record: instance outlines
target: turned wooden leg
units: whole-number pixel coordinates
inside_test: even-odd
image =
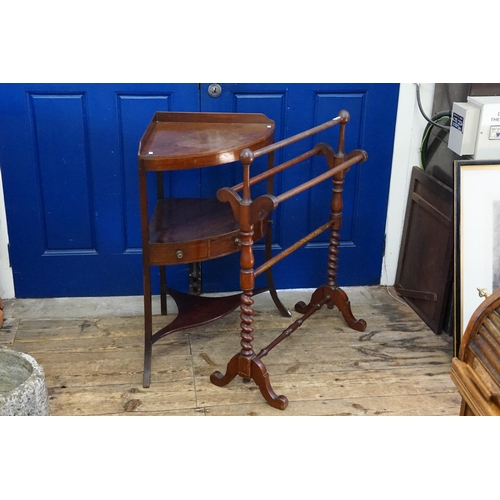
[[[344,180],[344,173],[342,173],[333,177],[333,184],[331,208],[330,219],[332,223],[330,234],[328,250],[327,273],[327,285],[333,288],[337,288],[337,284],[336,280],[337,276],[339,247],[340,241],[340,235],[339,231],[342,225],[342,206],[343,208],[342,196]]]
[[[363,332],[366,328],[366,323],[363,319],[357,320],[352,313],[349,300],[347,295],[336,283],[338,264],[338,249],[340,236],[339,232],[342,222],[342,195],[345,171],[333,177],[333,189],[330,218],[332,222],[328,251],[327,276],[327,284],[320,287],[314,292],[308,305],[301,301],[295,305],[295,310],[301,314],[306,314],[319,302],[328,297],[326,304],[328,308],[337,307],[348,325],[355,330]]]
[[[145,344],[144,362],[143,383],[143,388],[149,388],[151,381],[151,370],[152,348],[152,344],[146,341]]]
[[[253,312],[252,306],[253,302],[251,290],[241,294],[241,312],[240,316],[241,320],[241,352],[232,357],[228,364],[224,375],[218,371],[211,374],[210,381],[215,385],[221,387],[226,385],[232,381],[237,375],[241,376],[245,382],[254,381],[259,388],[261,393],[265,399],[272,407],[283,410],[288,406],[288,399],[282,395],[278,396],[272,389],[268,372],[263,362],[256,356],[252,346],[253,338],[252,316]]]
[[[338,265],[339,243],[340,236],[339,232],[342,222],[342,194],[345,172],[333,177],[333,191],[330,217],[332,221],[328,250],[327,273],[327,284],[320,287],[314,292],[308,305],[301,301],[295,305],[295,310],[301,314],[305,314],[311,310],[314,306],[325,298],[330,297],[326,303],[328,308],[337,307],[348,325],[355,330],[360,331],[364,331],[366,327],[366,323],[363,319],[357,320],[352,313],[349,300],[347,295],[336,283]]]
[[[255,282],[253,244],[254,226],[254,215],[259,211],[259,207],[252,207],[249,182],[250,174],[249,167],[253,160],[253,154],[248,148],[240,156],[244,169],[243,176],[244,180],[243,191],[243,198],[236,197],[234,193],[229,192],[230,197],[226,200],[232,203],[233,210],[239,221],[241,238],[240,267],[240,285],[242,292],[240,298],[240,338],[241,351],[229,361],[225,375],[215,371],[210,378],[211,382],[218,386],[227,385],[237,374],[246,381],[254,380],[267,402],[272,406],[279,409],[285,409],[288,403],[286,397],[277,395],[272,389],[267,371],[264,365],[254,352],[252,344],[253,340],[253,298]],[[280,310],[288,312],[277,298],[272,276],[268,274],[270,288],[273,299]],[[271,247],[271,236],[268,230],[266,242],[266,258],[270,259]],[[236,204],[240,205],[237,210],[234,210]],[[264,203],[260,197],[258,203]]]
[[[252,346],[253,338],[253,292],[255,279],[253,271],[254,258],[252,249],[253,243],[253,226],[250,230],[241,232],[242,238],[240,284],[243,291],[240,297],[240,329],[240,341],[241,351],[228,362],[225,376],[219,371],[212,373],[210,379],[213,384],[219,386],[225,386],[238,375],[245,381],[254,380],[266,401],[275,408],[282,410],[287,407],[288,401],[286,397],[276,395],[271,386],[268,372],[265,366],[255,353]]]
[[[160,266],[159,270],[160,278],[160,309],[161,315],[167,315],[167,303],[166,280],[166,266]]]
[[[144,270],[144,325],[145,339],[144,362],[143,385],[144,389],[150,387],[151,377],[152,341],[152,322],[151,281],[150,270],[149,267]]]

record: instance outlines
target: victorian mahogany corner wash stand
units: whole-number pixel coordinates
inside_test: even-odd
[[[288,404],[287,397],[276,395],[271,386],[268,373],[262,360],[276,345],[289,336],[309,317],[324,305],[330,308],[337,307],[350,327],[361,332],[366,328],[366,321],[354,319],[347,294],[337,286],[339,231],[342,221],[342,194],[345,175],[351,166],[367,159],[366,151],[355,150],[346,155],[344,151],[345,128],[350,114],[342,110],[336,118],[279,142],[273,143],[274,122],[261,114],[232,113],[156,113],[139,145],[139,177],[143,247],[145,339],[144,388],[150,385],[152,344],[169,333],[216,320],[240,306],[241,350],[228,362],[226,373],[214,372],[209,379],[217,386],[225,386],[238,375],[257,384],[263,396],[271,406],[283,410]],[[254,279],[265,271],[270,293],[277,307],[284,316],[291,316],[277,296],[271,274],[272,266],[327,229],[330,230],[326,283],[315,290],[309,303],[298,302],[294,309],[303,316],[294,322],[272,342],[258,353],[253,350],[253,297],[256,293]],[[334,180],[329,220],[315,230],[272,258],[271,252],[271,213],[282,202],[328,179]],[[191,263],[220,257],[240,250],[240,286],[242,293],[218,299],[181,293],[166,287],[165,266],[182,262]],[[243,167],[243,182],[231,188],[224,187],[217,192],[217,199],[185,199],[164,197],[162,171],[221,165],[239,160]],[[273,192],[274,175],[315,155],[325,156],[327,170],[314,178],[277,196]],[[273,152],[334,126],[340,125],[337,151],[325,143],[319,143],[310,150],[275,167]],[[179,312],[174,321],[154,334],[152,329],[151,282],[150,266],[160,266],[161,312],[166,315],[166,292],[177,302]],[[147,171],[157,171],[157,203],[152,219],[148,220]],[[255,270],[253,244],[266,234],[266,261]],[[251,177],[250,167],[254,159],[265,155],[268,159],[268,170]],[[267,180],[267,193],[252,200],[251,186],[263,180]]]

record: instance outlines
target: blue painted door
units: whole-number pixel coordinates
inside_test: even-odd
[[[0,84],[0,164],[2,169],[10,243],[10,255],[17,297],[136,295],[142,293],[141,240],[138,197],[137,152],[139,140],[156,110],[197,111],[199,107],[198,85],[164,84],[98,84],[16,85]],[[180,191],[185,195],[191,195],[179,181]]]
[[[380,276],[398,90],[398,85],[350,84],[221,84],[223,90],[220,98],[209,97],[207,84],[17,84],[0,85],[0,163],[3,177],[10,242],[10,252],[17,297],[136,295],[142,294],[142,276],[137,171],[138,142],[155,111],[212,111],[261,112],[275,120],[278,140],[330,119],[341,109],[349,110],[351,117],[347,138],[347,150],[362,148],[369,152],[369,161],[349,171],[345,189],[344,222],[342,230],[338,281],[341,286],[377,284]],[[326,183],[281,205],[275,215],[274,250],[279,251],[327,220],[331,187]],[[314,287],[325,281],[328,234],[324,234],[274,267],[277,288]],[[221,168],[172,173],[166,181],[172,196],[214,196],[219,187],[232,185],[240,181],[241,167],[236,164]],[[238,289],[238,256],[234,255],[227,258],[203,263],[202,274],[204,292]],[[277,180],[276,190],[286,190],[322,169],[321,157],[288,171]],[[318,139],[291,147],[276,157],[278,163],[321,140],[335,143],[337,130],[331,129]],[[168,284],[186,290],[187,272],[186,266],[170,266],[168,273]],[[257,260],[263,260],[263,244],[256,245]],[[254,172],[265,168],[264,162],[256,162]]]
[[[290,136],[336,117],[341,109],[347,109],[352,117],[346,131],[346,151],[361,148],[368,152],[369,160],[350,169],[344,187],[343,225],[340,234],[338,281],[340,286],[379,284],[384,246],[386,217],[399,84],[221,84],[222,92],[218,98],[211,97],[207,85],[201,85],[201,106],[204,111],[261,112],[276,121],[276,141]],[[328,220],[332,186],[330,182],[324,183],[280,205],[274,217],[274,231],[273,248],[275,253],[286,248]],[[274,266],[274,275],[277,288],[314,288],[325,282],[329,233],[325,232]],[[203,264],[204,288],[208,292],[225,286],[237,290],[237,275],[222,273],[223,269],[237,267],[237,255]],[[324,158],[315,158],[287,170],[276,179],[276,192],[283,192],[325,171]],[[336,149],[339,127],[334,127],[313,138],[296,143],[277,155],[275,163],[280,163],[310,149],[317,142],[328,142]],[[218,172],[202,172],[202,185],[204,192],[211,193],[220,185],[232,186],[239,181],[240,167],[236,164]],[[262,157],[260,162],[252,165],[252,174],[267,168]],[[259,243],[256,247],[256,261],[264,259],[264,245]],[[264,276],[260,276],[260,285],[264,285]]]

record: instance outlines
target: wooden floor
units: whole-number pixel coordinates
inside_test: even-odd
[[[210,384],[209,375],[216,370],[223,372],[229,359],[239,351],[239,319],[237,311],[209,325],[171,334],[153,346],[152,384],[149,389],[142,388],[143,340],[141,316],[123,317],[30,319],[6,316],[0,335],[0,346],[31,354],[44,369],[50,396],[51,414],[56,415],[160,415],[169,416],[278,415],[282,416],[303,415],[393,415],[459,415],[460,397],[450,378],[452,343],[451,337],[434,335],[412,309],[393,298],[384,287],[368,287],[349,294],[354,315],[367,321],[366,331],[361,333],[348,329],[338,310],[322,309],[305,322],[303,326],[263,358],[275,393],[287,396],[290,402],[286,411],[275,410],[266,403],[254,383],[245,383],[238,377],[223,389]],[[255,310],[254,350],[259,351],[292,322],[280,316],[276,310]],[[159,328],[165,324],[165,317],[155,316],[155,325]],[[293,320],[300,316],[293,312]]]

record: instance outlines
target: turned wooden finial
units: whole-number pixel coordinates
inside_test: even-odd
[[[240,161],[245,165],[249,165],[253,162],[254,158],[254,153],[248,148],[244,148],[241,152],[239,156]]]
[[[341,119],[341,124],[345,124],[349,122],[350,118],[350,114],[349,112],[345,110],[341,110],[339,114],[339,116],[342,120]]]

